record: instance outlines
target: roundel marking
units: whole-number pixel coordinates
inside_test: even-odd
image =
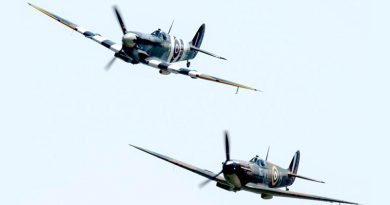
[[[182,40],[180,39],[176,39],[178,38],[174,37],[174,41],[173,54],[171,61],[171,62],[175,62],[179,61],[183,54],[184,48],[184,44]]]
[[[180,45],[178,40],[175,38],[174,54],[175,58],[179,53],[180,49]]]
[[[274,165],[272,168],[272,177],[271,182],[272,180],[272,186],[275,186],[279,180],[279,171]]]

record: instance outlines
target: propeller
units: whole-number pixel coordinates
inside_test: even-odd
[[[116,57],[113,57],[107,64],[105,67],[105,70],[108,71],[110,70],[112,66],[116,59]]]
[[[126,28],[123,20],[120,13],[118,8],[116,7],[118,6],[113,6],[113,8],[117,17],[117,19],[124,35],[125,34],[127,33],[127,29]]]
[[[138,43],[149,44],[155,46],[161,46],[162,41],[155,39],[151,40],[153,39],[144,38],[141,34],[141,36],[137,34],[133,33],[133,34],[135,37],[135,42]],[[128,32],[125,25],[122,17],[117,6],[113,6],[113,8],[120,26],[122,31],[124,35]],[[170,28],[171,30],[173,23],[173,21]],[[132,33],[131,31],[130,33]]]
[[[225,149],[226,159],[225,163],[230,160],[230,150],[229,139],[229,135],[227,131],[225,131]]]
[[[210,182],[217,178],[222,172],[223,174],[223,170],[221,170],[221,171],[211,178],[206,180],[199,184],[199,188],[202,188]]]
[[[223,165],[225,165],[230,159],[230,150],[229,135],[227,131],[225,131],[225,151],[226,159],[224,163],[223,161]],[[206,185],[211,181],[215,180],[219,175],[223,173],[223,168],[222,170],[212,177],[199,184],[199,188],[203,188]]]
[[[164,46],[163,41],[158,38],[151,39],[146,37],[139,33],[135,32],[129,32],[126,27],[121,14],[117,6],[114,5],[113,8],[115,15],[123,33],[122,42],[122,49],[120,52],[116,53],[114,58],[109,61],[105,67],[105,71],[109,71],[115,60],[115,58],[119,56],[119,58],[124,59],[122,58],[127,58],[127,52],[123,49],[138,49],[137,43],[138,44],[146,44],[154,46]],[[131,58],[131,56],[128,57]]]
[[[128,33],[127,32],[127,30],[125,26],[124,22],[117,6],[113,6],[114,11],[115,13],[120,26],[123,33],[124,34]],[[116,56],[114,56],[106,65],[105,67],[104,67],[106,71],[109,71],[111,68],[116,59]]]

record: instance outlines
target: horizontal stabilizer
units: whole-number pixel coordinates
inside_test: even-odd
[[[193,50],[209,55],[220,59],[227,60],[226,58],[222,57],[217,55],[201,49],[195,46],[191,45],[191,50]]]
[[[303,176],[295,174],[290,172],[290,173],[287,174],[290,176],[295,177],[311,181],[321,183],[326,183],[323,181],[318,180]]]

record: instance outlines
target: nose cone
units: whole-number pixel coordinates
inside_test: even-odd
[[[241,188],[242,183],[238,175],[240,168],[240,164],[236,162],[232,161],[227,161],[229,162],[224,163],[223,168],[223,173],[226,180],[227,181],[235,187],[237,188]]]
[[[237,173],[237,172],[239,168],[239,164],[238,164],[233,161],[230,161],[226,162],[223,166],[223,173],[226,174],[230,175],[233,174]]]
[[[136,38],[137,38],[136,34],[132,33],[128,32],[130,33],[126,33],[124,36],[123,35],[122,42],[125,47],[134,47],[136,44]]]

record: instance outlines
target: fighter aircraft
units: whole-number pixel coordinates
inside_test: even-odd
[[[260,194],[263,199],[271,199],[275,196],[313,200],[351,204],[358,204],[358,203],[341,200],[325,197],[289,191],[287,187],[292,185],[297,177],[299,178],[316,182],[323,183],[325,182],[302,176],[297,174],[300,158],[300,151],[296,152],[287,170],[268,161],[268,151],[265,160],[262,159],[256,156],[249,161],[235,160],[230,158],[230,149],[228,133],[225,131],[225,149],[226,159],[222,164],[222,169],[219,173],[214,173],[208,170],[202,169],[158,153],[130,144],[133,147],[161,159],[200,175],[209,179],[199,185],[202,187],[211,181],[215,181],[217,187],[230,191],[236,192],[242,190]],[[286,190],[278,189],[280,188],[286,188]]]
[[[224,58],[204,50],[200,49],[201,44],[205,33],[205,24],[201,25],[191,42],[186,42],[169,34],[174,22],[167,33],[159,29],[149,34],[133,31],[128,31],[118,9],[114,5],[114,11],[120,26],[123,33],[122,44],[118,44],[100,35],[73,23],[50,12],[29,3],[30,6],[72,29],[82,34],[87,38],[91,39],[114,52],[114,58],[107,64],[106,69],[108,70],[111,66],[116,58],[132,64],[136,64],[140,63],[159,69],[159,73],[163,75],[167,75],[172,73],[186,75],[194,79],[198,78],[225,84],[237,87],[237,92],[239,88],[242,88],[257,91],[257,89],[198,72],[198,71],[185,68],[173,63],[181,61],[187,61],[187,67],[190,67],[190,60],[195,58],[198,52],[200,52],[217,58],[227,60]]]

